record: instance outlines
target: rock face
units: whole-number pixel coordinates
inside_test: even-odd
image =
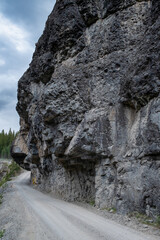
[[[144,211],[148,214],[160,214],[160,67],[160,2],[156,0],[149,1],[135,0],[57,0],[54,8],[48,19],[43,34],[36,45],[36,49],[30,67],[19,81],[17,110],[21,120],[21,128],[19,136],[14,145],[12,153],[15,160],[24,167],[31,168],[31,176],[41,188],[53,192],[58,196],[68,200],[84,200],[88,201],[95,200],[96,205],[100,207],[115,207],[119,212],[126,213],[130,211]],[[20,146],[24,140],[24,147]]]
[[[10,161],[0,160],[0,183],[2,180],[6,175],[9,171],[9,165],[11,164]]]

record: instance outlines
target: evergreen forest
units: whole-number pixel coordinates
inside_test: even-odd
[[[10,153],[11,143],[12,145],[13,140],[14,140],[17,133],[14,132],[16,131],[12,131],[11,128],[8,132],[7,134],[3,129],[0,133],[0,158],[6,159],[10,159],[11,158]]]

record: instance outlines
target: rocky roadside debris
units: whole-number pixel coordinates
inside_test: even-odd
[[[32,211],[32,210],[21,201],[20,197],[16,188],[14,182],[9,182],[3,191],[3,200],[0,206],[0,231],[3,232],[3,237],[0,237],[0,239],[5,240],[44,240],[48,239],[52,240],[52,235],[51,237],[45,228]],[[86,209],[99,215],[112,220],[124,226],[124,225],[141,232],[147,233],[149,235],[156,236],[160,236],[160,229],[139,222],[138,218],[131,216],[124,216],[116,213],[114,209],[104,209],[100,210],[95,207],[85,203],[74,203],[77,205],[81,206]]]
[[[96,207],[93,203],[93,202],[88,203],[77,202],[76,205],[84,207],[84,208],[106,218],[114,221],[130,228],[146,233],[150,235],[160,236],[160,222],[158,222],[154,223],[152,219],[148,217],[144,214],[141,214],[137,212],[130,213],[125,215],[119,214],[117,212],[115,208],[108,208],[100,209]]]

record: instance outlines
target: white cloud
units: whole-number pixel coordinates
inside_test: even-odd
[[[14,90],[16,88],[18,79],[19,79],[21,75],[19,74],[17,74],[11,71],[12,72],[9,72],[5,74],[0,74],[0,89],[1,91],[7,89],[12,89]]]
[[[17,101],[16,97],[17,87],[17,81],[20,77],[22,74],[23,70],[22,68],[20,72],[13,71],[8,71],[8,73],[4,74],[0,74],[0,132],[3,128],[6,132],[7,131],[11,128],[10,127],[14,130],[18,131],[19,129],[19,118],[17,113],[15,109]]]
[[[29,51],[33,51],[33,47],[31,45],[29,40],[30,36],[28,32],[22,27],[17,24],[13,23],[10,19],[6,18],[1,12],[0,14],[0,39],[6,42],[6,40],[10,43],[8,44],[12,44],[15,49],[19,52],[21,53],[25,53]]]
[[[27,8],[25,14],[24,12],[24,17],[28,17],[27,24],[23,15],[21,19],[17,17],[21,22],[16,22],[7,11],[9,5],[8,4],[12,5],[16,8],[11,2],[15,2],[8,0],[0,0],[0,63],[0,126],[0,131],[5,128],[5,131],[8,131],[10,127],[15,130],[19,130],[19,118],[17,113],[15,109],[17,101],[16,95],[17,93],[17,84],[18,80],[22,75],[28,66],[33,52],[35,47],[34,42],[38,40],[38,36],[41,35],[48,15],[51,11],[56,0],[36,0],[35,11],[30,13]],[[25,5],[29,4],[30,7],[30,1]],[[37,14],[33,17],[33,14]],[[20,13],[19,17],[22,15]],[[35,19],[35,22],[32,20]]]
[[[15,109],[15,104],[16,106],[15,102],[10,104],[9,105],[7,108],[0,111],[0,132],[3,128],[6,132],[7,131],[11,128],[14,130],[18,131],[19,129],[19,118],[17,113]]]
[[[55,1],[50,1],[48,2],[43,2],[42,7],[44,11],[46,11],[47,14],[52,12],[50,11],[52,10],[55,3]]]
[[[0,59],[0,66],[4,66],[6,63],[4,59]]]

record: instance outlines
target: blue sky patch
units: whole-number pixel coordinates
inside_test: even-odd
[[[52,10],[54,6],[55,2],[54,0],[13,0],[15,1],[7,0],[1,0],[0,3],[0,131],[4,128],[6,132],[10,128],[17,131],[19,130],[19,119],[15,109],[16,104],[17,100],[16,96],[17,90],[17,83],[20,77],[21,77],[28,67],[32,57],[35,48],[35,44],[38,40],[42,33],[48,16]]]

